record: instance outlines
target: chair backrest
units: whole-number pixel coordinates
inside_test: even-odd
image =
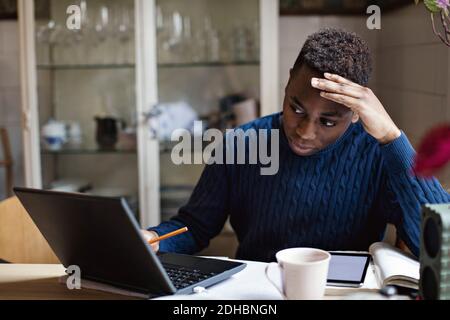
[[[51,264],[60,263],[58,259],[32,220],[27,212],[16,197],[13,197],[0,202],[0,259],[13,263],[24,263]]]
[[[391,244],[391,245],[396,247],[407,253],[411,253],[411,252],[407,246],[404,241],[397,236],[397,231],[396,227],[392,224],[388,224],[387,227],[383,241],[384,242]]]
[[[4,167],[6,171],[5,172],[5,190],[6,196],[12,196],[13,180],[13,161],[10,144],[8,134],[6,128],[0,127],[0,144],[1,150],[3,154],[3,159],[0,159],[0,168]]]

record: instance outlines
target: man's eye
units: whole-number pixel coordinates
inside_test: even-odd
[[[326,119],[322,118],[321,121],[322,124],[327,127],[333,127],[337,124],[335,123],[337,122]]]
[[[299,115],[303,115],[304,113],[304,111],[296,107],[291,105],[291,107],[294,112],[295,113]]]

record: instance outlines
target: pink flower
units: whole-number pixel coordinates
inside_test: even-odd
[[[429,177],[438,170],[442,168],[450,159],[450,125],[440,125],[430,130],[425,136],[419,146],[415,160],[413,171],[419,176]]]
[[[449,0],[436,0],[436,4],[439,8],[444,9],[450,6]]]

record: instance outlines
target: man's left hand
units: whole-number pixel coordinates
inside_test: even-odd
[[[354,113],[358,115],[365,130],[382,144],[386,144],[393,141],[401,135],[401,132],[395,124],[379,100],[375,95],[370,88],[365,87],[355,83],[338,75],[325,73],[325,79],[315,78],[311,78],[311,85],[315,88],[321,90],[320,94],[322,97],[343,105],[351,109]]]

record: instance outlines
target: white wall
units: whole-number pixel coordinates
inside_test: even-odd
[[[0,127],[5,127],[8,131],[11,144],[14,163],[14,185],[22,185],[24,180],[23,173],[23,164],[22,141],[20,113],[20,90],[19,71],[18,26],[17,21],[4,20],[6,21],[0,21]],[[0,200],[5,198],[5,180],[4,169],[0,167]],[[2,148],[0,148],[0,158],[3,159]]]
[[[369,30],[366,26],[366,16],[281,16],[280,21],[280,82],[279,93],[281,102],[284,96],[284,89],[288,79],[288,73],[308,35],[324,27],[335,27],[342,28],[359,33],[368,43],[373,55],[374,69],[369,85],[383,104],[395,122],[407,135],[413,145],[417,148],[418,143],[427,130],[438,123],[450,120],[450,49],[439,41],[432,31],[429,15],[422,4],[416,6],[412,5],[381,14],[381,30]],[[437,175],[441,182],[446,188],[450,188],[450,165],[447,170]]]
[[[377,86],[380,99],[396,123],[407,135],[415,147],[428,129],[439,123],[450,120],[450,48],[444,45],[432,32],[430,17],[423,4],[417,6],[413,5],[391,12],[382,18],[382,28],[377,46],[378,68],[378,75]],[[450,170],[437,175],[445,187],[450,187]]]

